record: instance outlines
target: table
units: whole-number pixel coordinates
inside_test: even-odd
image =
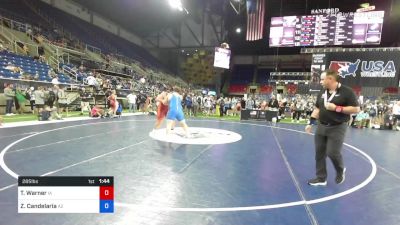
[[[241,120],[255,120],[268,121],[272,121],[272,118],[276,117],[278,120],[278,111],[264,110],[257,110],[243,109],[245,110],[241,110],[240,119]]]

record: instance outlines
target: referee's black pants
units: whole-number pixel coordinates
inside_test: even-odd
[[[344,168],[342,155],[341,152],[347,128],[347,123],[343,123],[339,125],[327,125],[319,124],[317,127],[314,138],[315,138],[315,146],[316,152],[315,156],[316,164],[316,177],[326,180],[327,176],[326,163],[326,157],[330,158],[334,166],[337,173],[342,173]]]

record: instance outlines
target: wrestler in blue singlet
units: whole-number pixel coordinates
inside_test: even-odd
[[[180,121],[178,122],[185,120],[184,115],[182,107],[182,100],[176,92],[173,92],[171,97],[169,101],[169,110],[167,114],[167,119],[170,120],[175,120]]]

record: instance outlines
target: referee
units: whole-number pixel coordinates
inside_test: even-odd
[[[320,82],[324,89],[319,93],[316,101],[315,108],[312,113],[309,124],[305,128],[306,132],[311,133],[311,129],[312,125],[316,125],[318,119],[318,124],[315,133],[315,144],[316,178],[309,180],[307,184],[315,186],[327,184],[326,158],[327,156],[331,159],[336,171],[336,177],[335,182],[339,184],[344,182],[346,169],[344,166],[341,151],[343,144],[347,127],[347,123],[350,118],[350,114],[358,113],[360,109],[357,98],[352,89],[338,82],[339,78],[337,72],[331,70],[327,70],[322,73]]]

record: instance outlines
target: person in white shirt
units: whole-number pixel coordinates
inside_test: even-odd
[[[57,77],[54,77],[51,82],[52,82],[53,85],[57,85],[61,83],[59,82]]]
[[[129,112],[135,112],[136,108],[136,103],[137,97],[133,92],[131,93],[127,96],[127,98],[129,106]]]
[[[88,85],[91,86],[97,86],[97,81],[95,77],[91,75],[89,75],[86,79]]]
[[[400,131],[400,124],[399,126],[400,118],[400,101],[397,101],[396,105],[395,103],[392,110],[394,119],[395,119],[394,124],[395,125],[397,130]]]

